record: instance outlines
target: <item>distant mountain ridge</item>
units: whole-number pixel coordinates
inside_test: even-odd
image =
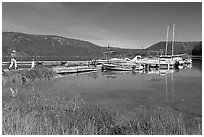
[[[108,47],[102,47],[92,43],[88,41],[81,40],[62,37],[63,36],[47,35],[40,35],[28,34],[16,32],[3,32],[2,35],[2,55],[5,56],[9,56],[11,50],[15,49],[19,55],[28,56],[65,56],[66,58],[77,57],[82,60],[93,59],[103,58],[104,57],[103,52],[108,51]],[[110,50],[114,50],[116,52],[115,55],[120,57],[125,56],[131,56],[136,54],[141,50],[135,49],[125,49],[113,47],[110,47]]]
[[[15,49],[16,50],[18,55],[21,56],[25,57],[48,56],[63,56],[67,58],[65,59],[68,59],[72,57],[77,57],[82,60],[93,59],[104,58],[104,56],[103,52],[108,51],[108,48],[99,46],[88,41],[81,40],[77,39],[67,38],[61,36],[49,35],[40,35],[28,34],[16,32],[2,32],[2,56],[4,57],[9,55],[11,51],[11,50]],[[115,57],[129,57],[131,58],[138,54],[143,55],[147,55],[147,52],[155,51],[159,52],[161,48],[164,52],[165,50],[165,42],[159,42],[145,49],[127,49],[112,47],[110,47],[110,50],[112,50],[116,52],[112,55],[115,55]],[[173,54],[188,52],[190,55],[194,46],[202,45],[201,41],[197,42],[175,42],[175,53]],[[171,52],[171,46],[169,41],[168,52]]]
[[[37,35],[21,33],[11,32],[3,32],[2,41],[2,43],[3,55],[7,55],[11,49],[15,49],[18,51],[22,51],[27,54],[31,56],[73,56],[79,54],[83,55],[84,54],[88,56],[91,55],[96,55],[100,54],[103,50],[103,48],[96,45],[87,41],[83,41],[75,39],[65,38],[60,36],[48,35]]]
[[[179,54],[188,53],[186,54],[192,55],[192,51],[195,46],[200,46],[198,45],[202,46],[202,42],[200,41],[187,42],[183,42],[179,41],[181,42],[176,41],[175,43],[174,41],[173,52],[174,55]],[[165,41],[161,41],[151,46],[146,49],[148,51],[161,51],[159,50],[163,51],[164,54],[166,50],[166,43]],[[167,54],[172,54],[172,41],[169,41],[168,43],[167,50]]]

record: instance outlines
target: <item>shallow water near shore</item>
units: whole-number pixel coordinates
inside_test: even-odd
[[[202,117],[202,60],[193,60],[192,68],[181,69],[178,71],[173,70],[169,71],[163,70],[157,70],[153,69],[147,73],[139,72],[117,72],[111,71],[101,72],[101,71],[89,73],[79,74],[72,74],[66,75],[62,78],[56,79],[52,81],[37,81],[30,85],[12,85],[12,88],[18,88],[19,94],[23,94],[29,89],[34,89],[39,91],[46,96],[53,96],[57,93],[63,96],[78,95],[86,101],[92,104],[103,105],[122,108],[123,107],[130,111],[139,106],[155,107],[162,106],[168,106],[172,107],[177,110],[185,113],[198,115]],[[5,86],[3,89],[3,101],[9,100],[9,86]]]

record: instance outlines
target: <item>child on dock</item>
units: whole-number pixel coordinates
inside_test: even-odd
[[[11,54],[11,59],[10,64],[8,69],[10,70],[14,64],[15,70],[17,70],[17,66],[16,55],[16,51],[14,49]]]
[[[33,69],[35,66],[35,62],[33,58],[31,65],[31,69]]]

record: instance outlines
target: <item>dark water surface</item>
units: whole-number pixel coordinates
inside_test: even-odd
[[[78,95],[88,102],[90,103],[118,107],[124,107],[130,110],[142,105],[150,107],[165,106],[170,106],[182,112],[191,114],[202,115],[202,60],[194,60],[191,68],[184,69],[180,69],[179,71],[172,70],[167,72],[164,70],[153,70],[147,73],[118,72],[109,71],[105,72],[100,71],[96,72],[83,74],[78,74],[67,75],[62,78],[53,81],[47,82],[46,81],[33,85],[32,89],[33,88],[40,90],[47,96],[51,95],[53,92],[58,92],[62,95],[66,96],[73,95]],[[8,87],[3,88],[3,97],[8,93]],[[32,87],[21,87],[21,92],[26,92],[27,88],[31,88]]]

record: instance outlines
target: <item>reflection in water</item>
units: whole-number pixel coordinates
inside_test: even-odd
[[[172,99],[174,99],[174,76],[172,72],[171,74],[171,83],[172,81],[171,90],[172,96],[173,98]],[[173,101],[174,100],[172,100],[172,101]]]
[[[173,102],[174,98],[174,73],[173,72],[175,71],[170,71],[172,72],[171,75],[170,79],[172,80],[168,80],[168,76],[166,74],[165,77],[165,86],[166,94],[167,104],[171,104],[169,103]],[[171,87],[171,93],[168,86],[168,85],[172,86]],[[170,82],[171,82],[171,85],[169,84],[167,83]]]
[[[161,76],[164,75],[171,73],[174,73],[175,70],[173,69],[150,69],[152,70],[145,73],[150,74],[157,74]]]
[[[103,71],[102,74],[103,75],[107,78],[117,78],[117,75],[119,75],[119,73],[117,74],[116,72],[112,71]]]
[[[17,89],[12,89],[11,87],[9,88],[11,92],[11,96],[14,97],[18,94],[17,93],[18,89],[16,88]]]
[[[201,71],[202,73],[202,59],[195,59],[197,60],[193,60],[192,63],[192,67],[196,69]]]
[[[63,95],[67,95],[73,93],[80,94],[82,98],[91,103],[97,104],[101,104],[114,105],[121,106],[122,105],[126,107],[133,108],[139,105],[148,105],[152,106],[163,105],[171,105],[179,110],[183,110],[189,112],[201,113],[202,107],[202,72],[200,68],[198,68],[202,66],[198,63],[193,63],[193,66],[184,66],[183,68],[179,68],[179,72],[173,69],[168,70],[162,69],[152,69],[146,72],[130,72],[108,71],[100,72],[100,71],[91,73],[74,75],[68,75],[54,81],[40,81],[38,84],[37,82],[33,84],[20,87],[23,90],[18,90],[18,92],[25,92],[32,89],[40,91],[44,94],[48,95],[57,93],[53,89],[64,92],[59,92]],[[5,96],[5,93],[9,91],[9,87],[5,88],[7,89],[3,89],[3,96]],[[183,99],[187,100],[189,101],[182,102]],[[15,91],[15,87],[11,88]]]
[[[166,94],[167,104],[169,101],[168,88],[167,76],[166,74],[165,77],[165,84],[166,90]]]
[[[98,78],[98,73],[97,72],[93,72],[91,73],[87,73],[88,77],[89,77],[95,80],[96,79]]]
[[[131,72],[127,72],[123,71],[125,72],[121,71],[104,71],[100,73],[107,78],[117,78],[117,76],[128,74]]]

